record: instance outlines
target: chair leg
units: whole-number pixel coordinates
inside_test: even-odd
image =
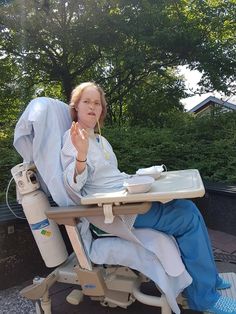
[[[171,314],[172,312],[170,307],[163,293],[160,297],[147,295],[141,292],[138,285],[134,288],[133,293],[134,297],[139,301],[144,304],[150,305],[153,306],[160,307],[161,309],[162,314]]]

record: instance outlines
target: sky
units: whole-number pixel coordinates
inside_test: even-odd
[[[191,70],[186,67],[188,66],[180,66],[182,67],[178,67],[179,74],[184,76],[185,80],[186,80],[185,85],[187,89],[192,89],[190,90],[196,91],[198,86],[198,82],[200,81],[202,75],[199,71],[195,70]],[[207,93],[200,95],[197,94],[194,96],[183,99],[181,99],[181,102],[184,106],[187,111],[189,110],[210,96],[214,96],[220,99],[223,97],[223,99],[225,99],[224,95],[220,94],[219,92],[215,91],[216,92]],[[230,98],[229,102],[234,103],[236,104],[236,96]]]

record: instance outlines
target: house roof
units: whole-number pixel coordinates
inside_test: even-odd
[[[234,110],[236,110],[236,105],[227,101],[222,100],[217,98],[213,96],[210,96],[204,100],[197,105],[193,107],[193,108],[188,111],[189,112],[195,113],[200,111],[209,105],[209,103],[213,102],[214,103],[225,107]]]

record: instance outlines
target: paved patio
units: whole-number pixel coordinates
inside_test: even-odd
[[[85,297],[82,303],[77,307],[66,302],[65,298],[70,292],[74,288],[73,285],[68,285],[57,283],[51,290],[53,314],[64,314],[68,313],[73,314],[77,313],[86,314],[94,313],[99,314],[130,314],[135,313],[144,314],[148,313],[153,314],[161,313],[159,309],[155,307],[145,305],[136,301],[136,302],[126,309],[118,308],[110,308],[101,306],[99,302],[91,301],[89,298]],[[214,252],[219,272],[236,272],[236,237],[220,231],[209,230],[210,237],[212,242]],[[19,295],[19,291],[25,286],[26,286],[32,282],[26,282],[21,285],[5,290],[0,291],[0,314],[32,314],[36,313],[34,303],[23,298]],[[149,283],[144,286],[144,292],[147,293],[153,294],[157,291],[155,287],[152,283]],[[188,310],[183,310],[184,314],[193,313],[195,311]]]

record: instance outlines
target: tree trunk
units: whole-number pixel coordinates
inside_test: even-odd
[[[74,87],[72,81],[73,83],[73,81],[69,73],[62,75],[62,83],[63,87],[67,102],[69,103],[71,97],[71,93]]]

